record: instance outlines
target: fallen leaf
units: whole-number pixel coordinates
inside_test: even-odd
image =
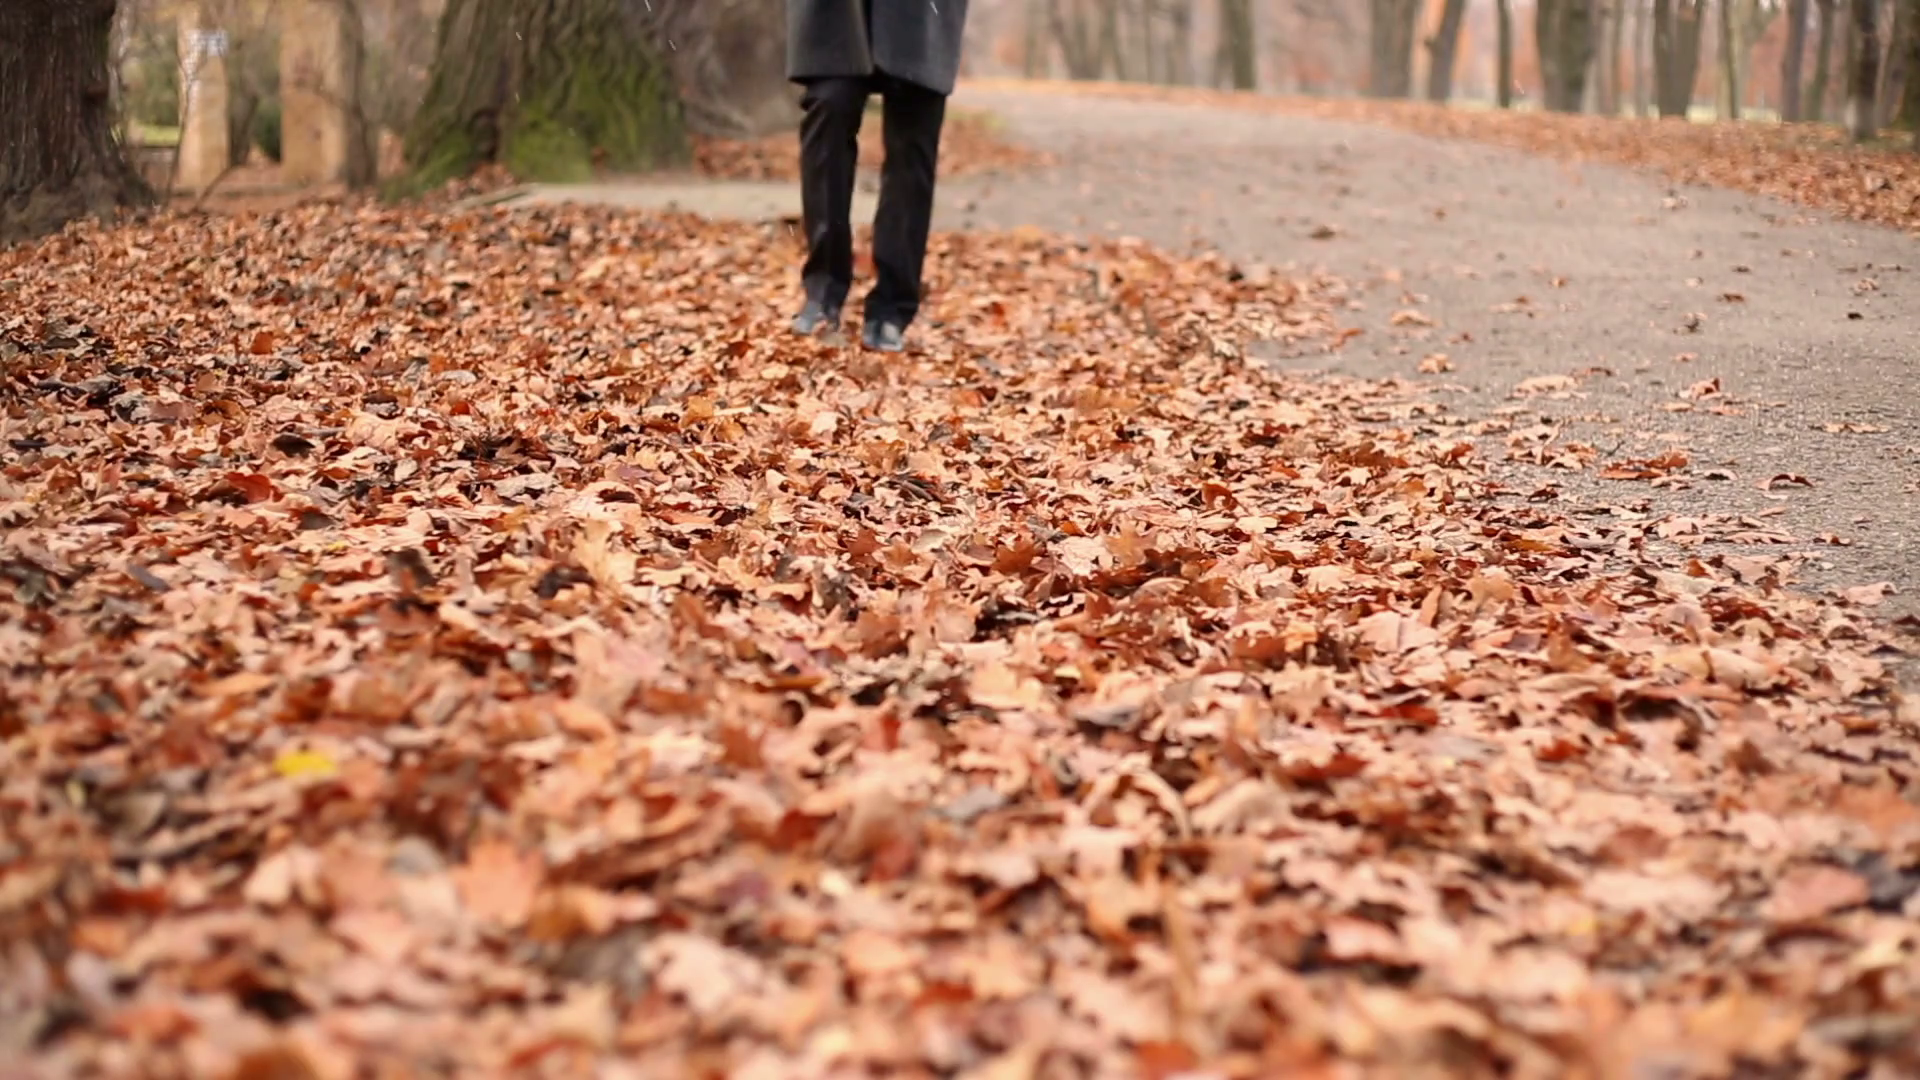
[[[523,924],[530,913],[543,876],[539,858],[519,851],[512,845],[496,839],[477,843],[470,852],[467,861],[452,871],[453,879],[468,913],[479,922],[510,928]]]
[[[1774,922],[1799,923],[1818,919],[1847,908],[1866,904],[1871,892],[1867,881],[1857,874],[1826,864],[1796,866],[1776,883],[1764,906],[1765,915]]]

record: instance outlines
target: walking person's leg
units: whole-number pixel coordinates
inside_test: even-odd
[[[885,159],[873,235],[873,247],[877,281],[865,300],[863,341],[870,347],[894,352],[903,349],[903,333],[916,317],[921,301],[923,268],[933,207],[939,143],[946,107],[946,95],[897,79],[887,78],[883,82]]]
[[[806,334],[836,327],[853,280],[853,260],[851,212],[858,152],[858,135],[870,88],[870,80],[853,76],[810,79],[802,96],[803,117],[800,128],[803,222],[808,252],[802,273],[806,302],[793,324],[794,331]]]

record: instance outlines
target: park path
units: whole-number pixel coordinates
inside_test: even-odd
[[[1229,108],[963,87],[955,104],[994,112],[1010,137],[1056,154],[1059,166],[1028,174],[962,178],[943,187],[937,228],[1035,227],[1133,237],[1174,249],[1211,246],[1238,260],[1327,272],[1350,283],[1347,325],[1364,330],[1335,355],[1275,361],[1344,375],[1425,381],[1499,460],[1513,435],[1558,429],[1554,449],[1587,443],[1598,459],[1582,470],[1529,465],[1503,467],[1518,492],[1558,487],[1557,509],[1578,513],[1744,515],[1794,540],[1744,554],[1804,554],[1798,583],[1819,590],[1892,582],[1883,610],[1896,617],[1920,611],[1920,247],[1898,231],[1831,221],[1797,206],[1725,191],[1675,188],[1659,176],[1615,167],[1573,166],[1481,144],[1434,139],[1393,130]],[[1601,480],[1601,464],[1660,457],[1678,449],[1691,460],[1676,482]]]

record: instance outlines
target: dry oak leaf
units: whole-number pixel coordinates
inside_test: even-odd
[[[1888,595],[1895,591],[1891,582],[1879,582],[1849,587],[1838,590],[1838,595],[1849,603],[1864,607],[1875,607],[1883,603]]]
[[[1726,888],[1700,876],[1685,873],[1665,876],[1610,869],[1597,871],[1588,878],[1584,890],[1584,897],[1596,906],[1616,911],[1664,915],[1686,922],[1707,918],[1720,908],[1726,895]]]
[[[1106,541],[1102,537],[1070,536],[1055,540],[1050,546],[1051,553],[1067,573],[1076,578],[1084,578],[1090,576],[1100,569],[1112,565],[1113,557]]]
[[[683,998],[696,1014],[709,1017],[723,1012],[729,1003],[765,993],[774,985],[774,979],[760,961],[745,953],[725,946],[699,934],[677,932],[660,935],[646,947],[646,963],[655,973],[660,988]]]
[[[257,865],[243,887],[243,896],[250,903],[268,907],[283,906],[297,897],[308,904],[317,903],[321,897],[320,886],[322,859],[320,853],[304,846],[294,845],[268,856]]]
[[[1360,620],[1356,625],[1363,642],[1380,654],[1395,655],[1433,644],[1440,640],[1439,633],[1416,618],[1391,610],[1383,610]]]
[[[1845,909],[1866,903],[1871,897],[1871,885],[1862,875],[1827,864],[1813,864],[1794,867],[1779,880],[1763,905],[1763,914],[1776,923],[1798,923],[1812,921]]]
[[[1054,987],[1072,1011],[1112,1035],[1135,1043],[1166,1039],[1171,1033],[1171,1012],[1163,994],[1153,992],[1085,967],[1070,967],[1054,976]]]
[[[1565,394],[1576,390],[1579,384],[1576,379],[1569,375],[1557,374],[1536,376],[1525,379],[1514,386],[1510,396],[1520,398],[1552,394]]]
[[[541,861],[537,854],[522,852],[504,841],[486,840],[474,845],[465,864],[452,870],[452,878],[468,913],[483,922],[509,928],[523,925],[530,914],[543,877]]]
[[[1005,664],[993,663],[976,670],[969,680],[968,695],[973,704],[1001,711],[1027,710],[1032,711],[1044,711],[1051,706],[1051,696],[1043,685],[1034,677],[1022,675]]]

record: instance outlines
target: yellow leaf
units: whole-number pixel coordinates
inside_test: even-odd
[[[322,752],[309,750],[289,750],[281,753],[275,760],[274,769],[282,776],[292,779],[330,778],[338,772],[338,764],[332,757]]]

